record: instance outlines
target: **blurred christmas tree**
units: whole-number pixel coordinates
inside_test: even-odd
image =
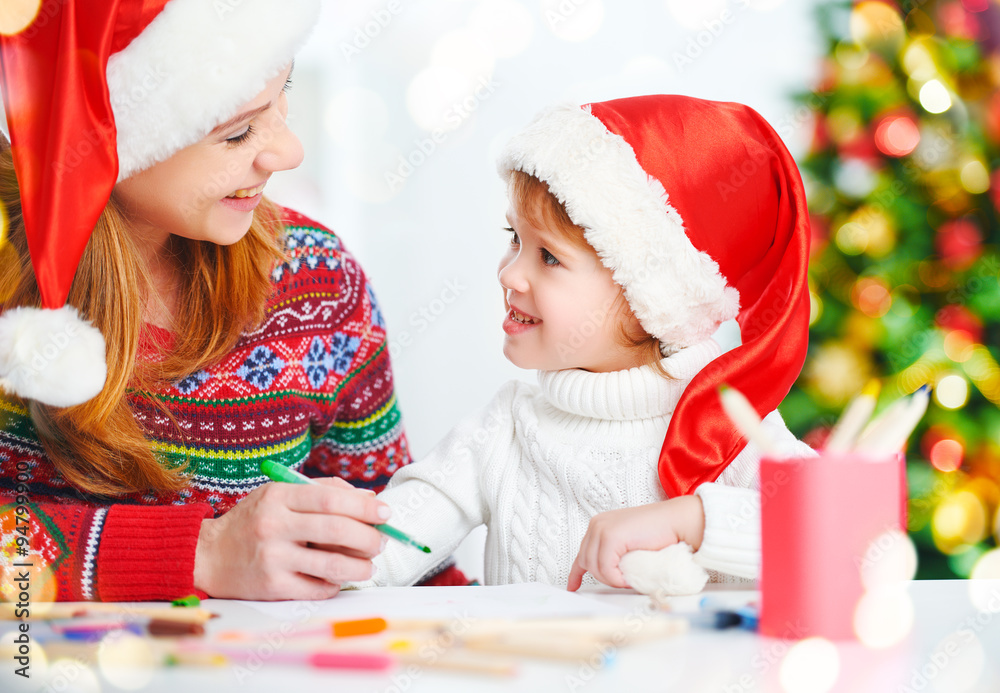
[[[929,382],[934,386],[932,404],[907,448],[910,501],[909,531],[919,550],[920,578],[968,577],[973,570],[997,577],[1000,491],[1000,281],[1000,220],[1000,0],[842,3],[823,6],[819,16],[829,50],[816,91],[797,97],[815,129],[811,147],[801,163],[812,215],[813,239],[810,282],[812,294],[811,345],[804,372],[781,408],[792,430],[817,445],[844,405],[873,376],[883,380],[882,404]],[[850,512],[851,498],[844,498],[844,511]]]

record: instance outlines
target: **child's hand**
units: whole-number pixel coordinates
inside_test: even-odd
[[[659,550],[680,541],[688,543],[695,552],[700,547],[704,531],[704,511],[700,497],[689,495],[641,506],[610,511],[593,516],[569,575],[568,590],[575,591],[581,586],[584,574],[588,572],[596,579],[610,586],[622,588],[629,587],[619,568],[620,559],[628,552],[634,550]]]

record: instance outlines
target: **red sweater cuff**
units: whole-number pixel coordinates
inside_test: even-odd
[[[197,503],[184,505],[140,506],[114,505],[108,512],[102,533],[97,558],[97,598],[104,601],[174,600],[194,593],[193,577],[196,547],[202,520],[213,517],[213,511],[208,504]]]

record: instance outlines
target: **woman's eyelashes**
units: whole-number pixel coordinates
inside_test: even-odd
[[[244,132],[239,135],[226,139],[226,141],[230,146],[237,147],[248,141],[253,136],[253,125],[251,123]]]

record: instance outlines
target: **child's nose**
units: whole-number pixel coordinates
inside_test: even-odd
[[[520,292],[527,292],[528,284],[527,277],[518,260],[520,253],[513,252],[509,252],[503,258],[498,269],[498,278],[501,285],[504,289]]]

